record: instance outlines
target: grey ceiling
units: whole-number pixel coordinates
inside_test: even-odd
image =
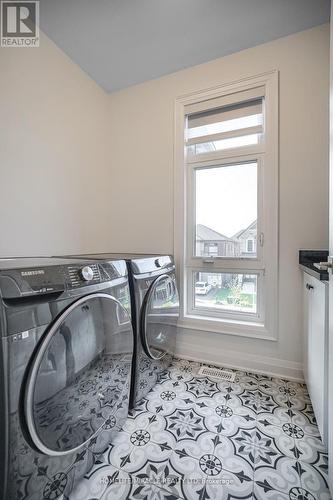
[[[329,20],[329,0],[41,0],[41,27],[44,32],[98,83],[109,92],[117,90],[250,47],[299,31],[321,24]]]

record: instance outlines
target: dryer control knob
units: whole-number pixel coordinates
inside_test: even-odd
[[[86,281],[90,281],[94,278],[94,274],[93,270],[90,266],[86,266],[82,268],[80,272],[82,279]]]

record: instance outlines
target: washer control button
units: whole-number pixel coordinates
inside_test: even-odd
[[[82,279],[86,281],[90,281],[93,280],[94,276],[94,274],[93,270],[90,266],[86,266],[82,268],[80,272]]]

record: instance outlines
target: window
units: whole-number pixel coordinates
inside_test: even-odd
[[[215,243],[213,243],[208,245],[208,256],[218,256],[218,245]]]
[[[176,253],[181,263],[182,317],[183,325],[227,333],[247,334],[275,339],[276,331],[277,299],[277,82],[277,73],[273,72],[249,80],[180,99],[176,106],[179,118],[176,145],[177,172],[175,189],[179,196],[176,200]],[[177,218],[177,206],[182,216]]]
[[[216,312],[233,313],[256,314],[257,310],[257,285],[258,275],[254,274],[252,275],[206,272],[194,272],[193,275],[195,290],[195,308],[200,311],[206,311],[210,314],[215,310]]]
[[[246,242],[246,251],[247,253],[251,253],[251,254],[255,251],[254,248],[254,240],[252,239],[248,239]]]
[[[242,244],[246,242],[242,237],[243,231],[253,224],[255,234],[257,230],[258,204],[257,200],[258,166],[256,161],[251,161],[202,167],[196,166],[193,170],[195,189],[195,256],[213,255],[217,257],[245,257],[246,253],[241,251]],[[212,240],[218,241],[213,248]]]

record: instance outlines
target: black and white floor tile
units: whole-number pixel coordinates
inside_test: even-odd
[[[198,375],[200,364],[176,359],[154,388],[130,415],[123,428],[107,451],[100,456],[94,467],[77,486],[69,500],[109,500],[113,499],[162,500],[230,500],[234,499],[275,500],[330,500],[327,482],[327,454],[319,435],[306,387],[295,382],[237,371],[234,382],[219,381],[205,376]]]

